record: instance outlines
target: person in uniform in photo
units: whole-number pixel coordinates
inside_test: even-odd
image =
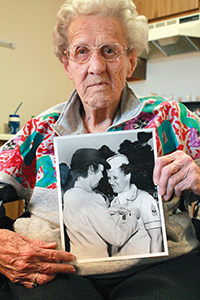
[[[128,159],[125,155],[121,154],[117,154],[106,161],[109,163],[110,167],[107,171],[108,176],[108,180],[113,190],[117,195],[112,201],[110,207],[110,214],[120,217],[121,212],[119,210],[123,208],[132,211],[132,209],[138,208],[140,212],[140,218],[138,221],[138,230],[122,247],[118,248],[116,255],[127,255],[140,254],[157,253],[161,252],[163,248],[162,243],[161,221],[158,207],[157,202],[150,194],[145,191],[138,189],[134,183],[131,183],[131,176],[129,163]],[[113,247],[113,251],[116,251],[116,247]]]

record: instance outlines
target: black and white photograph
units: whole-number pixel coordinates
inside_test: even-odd
[[[58,137],[54,139],[57,166],[56,167],[58,183],[61,237],[63,249],[73,253],[78,262],[85,262],[110,260],[168,255],[167,243],[162,202],[153,181],[153,172],[156,155],[156,148],[155,133],[153,129],[145,129],[93,134],[87,134],[79,136],[68,136]]]

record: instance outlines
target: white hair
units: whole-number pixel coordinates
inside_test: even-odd
[[[123,24],[127,41],[127,46],[131,51],[136,49],[139,56],[144,50],[148,51],[148,24],[146,17],[142,16],[137,13],[135,4],[130,0],[66,0],[59,11],[57,15],[57,22],[55,27],[53,31],[53,40],[54,52],[56,56],[60,59],[62,58],[67,47],[69,47],[68,32],[68,28],[72,20],[78,16],[93,15],[97,15],[105,17],[118,18]]]

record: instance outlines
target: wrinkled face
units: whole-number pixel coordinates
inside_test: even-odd
[[[68,59],[64,56],[62,60],[66,72],[70,79],[72,79],[83,104],[83,106],[88,105],[95,109],[112,107],[119,103],[121,94],[124,87],[126,78],[131,76],[134,70],[136,63],[136,52],[133,52],[127,56],[126,52],[117,60],[112,62],[108,62],[103,59],[97,51],[94,51],[89,61],[83,64],[79,64]],[[127,46],[126,40],[122,24],[117,18],[107,18],[96,16],[86,16],[88,17],[79,16],[71,22],[68,31],[70,46],[79,45],[85,45],[91,47],[100,47],[98,46],[114,43],[118,43]]]
[[[130,186],[130,174],[125,175],[120,169],[121,168],[116,168],[118,169],[108,170],[107,171],[108,181],[112,188],[115,193],[121,193],[129,190]]]

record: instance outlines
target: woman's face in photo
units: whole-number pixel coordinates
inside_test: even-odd
[[[116,168],[118,169],[111,170],[107,170],[108,181],[112,188],[115,193],[121,193],[126,191],[129,190],[130,186],[130,178],[129,174],[125,175],[120,169],[121,168]]]

